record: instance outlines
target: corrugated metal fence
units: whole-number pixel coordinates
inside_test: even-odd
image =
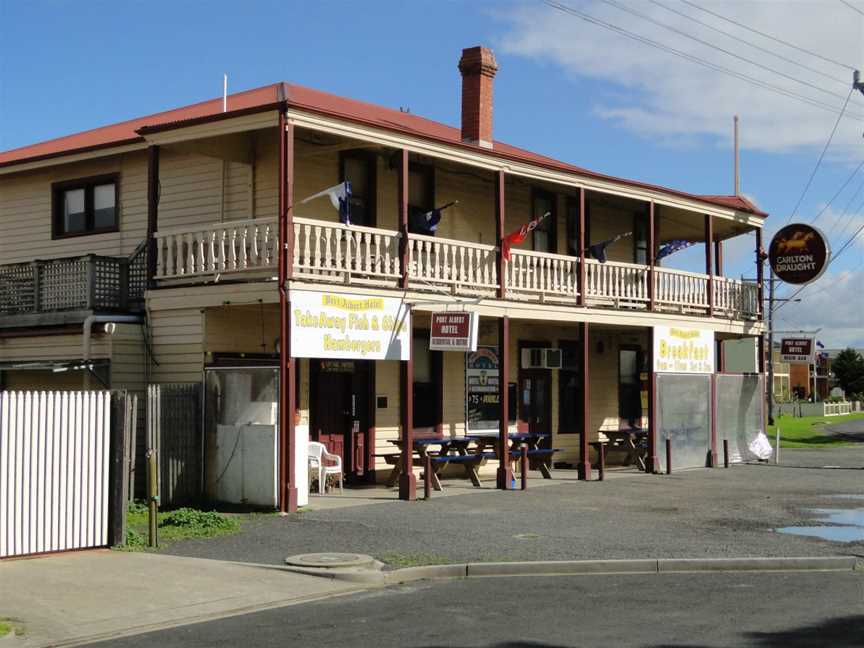
[[[93,392],[0,392],[0,558],[21,555],[102,546],[109,544],[109,476],[111,452],[111,395],[108,391]]]
[[[159,480],[158,490],[161,506],[165,508],[200,502],[203,487],[202,474],[201,397],[201,383],[174,383],[148,386],[147,445],[157,453]]]

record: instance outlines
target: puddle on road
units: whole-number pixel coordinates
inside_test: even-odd
[[[829,541],[846,543],[864,541],[864,508],[848,509],[815,508],[808,510],[817,516],[816,521],[824,524],[820,526],[793,526],[774,529],[780,533],[813,537]],[[829,495],[830,498],[841,499],[864,500],[864,495],[852,494]]]

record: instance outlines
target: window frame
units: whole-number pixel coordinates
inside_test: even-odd
[[[52,240],[56,240],[109,233],[118,232],[120,228],[120,172],[111,173],[55,182],[51,184],[51,224]],[[84,189],[85,199],[85,212],[86,230],[79,232],[65,232],[62,227],[63,217],[63,192]],[[113,226],[98,228],[94,226],[94,187],[107,184],[114,184],[114,208],[115,214]]]
[[[372,151],[365,149],[352,149],[340,151],[339,157],[339,172],[340,182],[346,181],[346,163],[348,159],[358,160],[366,163],[367,167],[367,188],[368,194],[367,201],[367,211],[370,222],[362,224],[363,226],[372,227],[377,227],[377,155]],[[352,192],[354,188],[352,184]]]
[[[649,213],[637,211],[633,217],[633,263],[646,266],[650,265],[651,252],[649,248],[650,246],[650,234],[649,230],[650,224]],[[640,226],[644,228],[645,233],[644,246],[640,244],[638,233]],[[644,247],[645,258],[644,263],[640,263],[639,258],[639,252]]]
[[[551,191],[538,187],[532,187],[531,192],[531,218],[532,220],[543,214],[537,214],[535,211],[537,199],[542,197],[548,199],[550,206],[550,215],[548,219],[548,229],[544,230],[548,235],[549,239],[549,250],[538,250],[536,243],[536,228],[532,233],[531,250],[555,254],[558,250],[557,239],[557,194]]]
[[[640,412],[639,416],[638,427],[641,427],[641,420],[645,415],[645,410],[642,406],[641,399],[641,375],[646,359],[646,353],[642,346],[637,344],[620,344],[617,350],[617,368],[616,377],[617,399],[617,413],[620,430],[623,423],[622,410],[624,404],[622,398],[621,367],[621,355],[623,351],[636,352],[636,393],[640,395],[639,406]]]
[[[412,210],[416,209],[423,213],[435,208],[435,168],[433,164],[422,162],[411,161],[409,164],[409,194],[407,197],[409,216],[409,233],[416,234],[421,234],[412,227]],[[410,200],[410,173],[417,173],[423,176],[424,181],[426,185],[426,191],[429,198],[429,204],[421,206],[412,204]],[[429,234],[422,233],[424,236]]]
[[[578,243],[575,248],[571,246],[571,241],[575,239],[578,241],[579,233],[579,224],[580,200],[579,196],[568,195],[565,200],[566,220],[567,254],[574,257],[580,257],[582,252],[578,250]],[[591,245],[590,238],[590,211],[587,193],[585,199],[585,234],[584,239],[585,249]],[[575,212],[575,218],[572,217]]]
[[[576,354],[578,364],[577,368],[569,367],[562,367],[558,372],[558,434],[579,434],[583,426],[583,410],[584,376],[581,370],[584,364],[582,360],[583,346],[580,341],[568,339],[569,340],[558,340],[559,348]],[[575,402],[574,412],[575,420],[571,421],[567,420],[567,413],[563,403],[566,396],[564,377],[575,373],[577,380],[577,398]]]

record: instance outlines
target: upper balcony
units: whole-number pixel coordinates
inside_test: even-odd
[[[160,231],[156,235],[157,264],[155,277],[158,285],[217,280],[273,279],[278,266],[277,219],[263,218]],[[324,283],[397,288],[403,273],[400,245],[401,234],[393,230],[342,224],[295,216],[293,243],[293,270],[295,279]],[[494,298],[500,286],[496,246],[408,233],[408,274],[411,291]],[[757,283],[660,267],[654,267],[654,310],[706,317],[712,309],[709,284],[713,287],[713,315],[743,321],[759,319],[759,293]],[[504,299],[543,304],[578,304],[580,257],[513,248],[504,273]],[[649,288],[650,266],[619,261],[586,259],[585,305],[592,308],[639,310],[648,308],[652,297]]]
[[[4,265],[0,267],[0,328],[13,328],[80,323],[90,314],[115,314],[141,310],[146,279],[145,249],[142,244],[131,257],[113,257],[90,254],[82,256]]]

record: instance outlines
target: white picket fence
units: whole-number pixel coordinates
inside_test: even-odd
[[[0,558],[57,551],[104,546],[108,545],[110,423],[111,419],[111,397],[109,392],[14,392],[0,392]]]

